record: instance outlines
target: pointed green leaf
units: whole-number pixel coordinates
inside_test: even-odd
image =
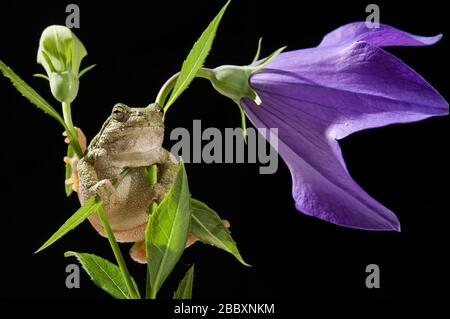
[[[174,294],[173,299],[192,299],[192,293],[194,274],[194,265],[192,265],[190,269],[189,269],[180,283],[178,287],[176,292]]]
[[[175,101],[188,86],[195,77],[198,71],[203,65],[206,58],[211,48],[218,26],[223,15],[230,2],[228,1],[198,39],[192,48],[182,65],[182,67],[174,88],[170,97],[164,108],[165,112]]]
[[[95,196],[93,196],[86,201],[82,207],[81,207],[68,219],[35,253],[37,253],[43,250],[58,240],[81,223],[101,206],[103,202]]]
[[[149,296],[151,298],[155,298],[157,293],[165,280],[171,272],[184,250],[187,238],[191,216],[190,203],[190,196],[187,176],[183,162],[181,161],[179,167],[177,178],[169,191],[150,217],[146,230],[146,247],[149,277],[151,290]]]
[[[115,298],[120,299],[132,299],[128,292],[126,284],[121,272],[118,266],[104,259],[93,254],[72,252],[71,251],[64,253],[65,257],[70,257],[72,256],[77,258],[81,264],[83,268],[88,274],[93,282],[99,287]],[[133,286],[137,287],[137,286],[133,278]]]
[[[5,77],[9,78],[18,91],[33,104],[46,113],[55,119],[67,130],[67,128],[62,118],[56,110],[43,98],[32,88],[26,83],[10,68],[0,60],[0,70]]]
[[[202,242],[224,250],[234,255],[239,262],[246,266],[251,266],[245,262],[240,254],[236,244],[229,231],[225,226],[217,213],[201,201],[191,198],[192,219],[191,221],[190,232]]]

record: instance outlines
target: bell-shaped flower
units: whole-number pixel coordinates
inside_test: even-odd
[[[433,116],[448,115],[448,104],[438,92],[419,75],[396,57],[380,48],[386,46],[422,46],[435,44],[442,36],[424,37],[413,35],[383,24],[378,28],[367,28],[364,21],[345,25],[326,35],[317,47],[281,53],[273,58],[262,68],[254,72],[248,71],[258,67],[258,63],[243,67],[221,67],[205,72],[211,74],[204,76],[223,91],[227,87],[233,87],[233,96],[240,96],[238,103],[256,128],[278,128],[278,151],[290,170],[293,182],[292,193],[296,208],[303,213],[343,226],[371,230],[400,230],[400,224],[395,214],[367,194],[350,176],[341,153],[338,141],[354,132],[396,123],[414,122]],[[224,72],[224,68],[231,73],[234,68],[242,76],[245,69],[248,75],[245,80],[241,79],[241,97],[234,83],[220,83],[217,76]],[[229,97],[230,92],[221,93]]]

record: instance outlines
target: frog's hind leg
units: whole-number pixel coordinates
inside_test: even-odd
[[[134,243],[129,252],[132,259],[137,262],[142,264],[146,264],[147,262],[146,249],[145,244],[145,240],[141,241],[139,241]],[[191,233],[189,233],[187,237],[186,245],[185,248],[189,247],[198,241],[197,237]],[[227,220],[223,220],[224,225],[226,228],[230,228],[230,224]]]
[[[134,243],[129,252],[132,259],[137,262],[142,264],[146,264],[147,262],[146,252],[145,245],[145,241],[143,240],[144,241],[139,241]]]

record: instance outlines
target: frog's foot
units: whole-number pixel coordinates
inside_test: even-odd
[[[93,186],[91,187],[90,192],[99,195],[105,205],[108,205],[110,201],[112,196],[118,196],[117,190],[115,188],[112,183],[109,179],[103,179],[98,182]]]
[[[79,181],[78,176],[77,166],[78,162],[78,157],[75,155],[71,157],[65,156],[63,161],[67,164],[71,165],[71,176],[65,180],[65,184],[68,185],[72,185],[72,190],[76,192],[78,192]],[[81,129],[77,128],[76,128],[78,136],[78,140],[80,145],[80,147],[83,153],[85,152],[87,145],[87,141],[85,136]],[[63,131],[63,136],[65,137],[64,141],[68,144],[70,143],[70,139],[67,135],[67,131]]]
[[[67,164],[71,165],[71,176],[65,180],[65,184],[68,185],[72,185],[72,190],[78,193],[79,180],[78,176],[78,172],[77,165],[78,161],[76,157],[71,158],[66,156],[64,158],[64,162]]]
[[[86,150],[87,146],[87,140],[85,135],[81,129],[76,127],[75,128],[77,132],[78,141],[82,152],[84,154]],[[72,141],[70,139],[68,136],[66,131],[65,131],[61,134],[65,137],[64,142],[68,144]]]
[[[166,194],[169,190],[171,185],[166,185],[159,183],[155,183],[157,184],[152,185],[153,197],[154,201],[156,201],[159,205],[164,198]]]
[[[145,241],[140,241],[134,243],[129,252],[130,255],[133,260],[137,262],[142,264],[146,264],[147,262],[146,252],[145,247]]]
[[[198,241],[198,238],[192,234],[190,233],[187,238],[186,247],[187,248],[194,244],[194,243]],[[230,223],[226,220],[222,220],[225,227],[228,228],[230,227]]]
[[[147,262],[146,250],[145,245],[145,241],[139,241],[134,243],[129,252],[130,255],[133,260],[137,262],[142,264],[146,264]],[[198,238],[191,233],[189,233],[187,239],[185,248],[186,247],[187,248],[194,244],[194,243],[198,241]],[[230,228],[230,224],[227,220],[223,220],[224,225],[226,228]]]
[[[130,255],[133,260],[139,263],[143,264],[147,264],[147,259],[146,252],[145,241],[140,241],[134,243],[129,252]],[[198,238],[191,234],[189,234],[187,240],[186,244],[186,248],[198,241]]]

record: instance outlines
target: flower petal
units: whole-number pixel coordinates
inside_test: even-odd
[[[353,22],[345,25],[329,33],[324,37],[318,47],[334,46],[338,46],[347,44],[358,41],[364,41],[377,46],[421,46],[434,44],[442,38],[442,34],[431,37],[426,37],[414,35],[387,25],[380,24],[379,28],[368,28],[365,22]]]
[[[373,230],[399,230],[399,223],[395,215],[389,210],[377,202],[361,189],[350,177],[345,167],[337,141],[322,134],[320,124],[312,122],[300,112],[294,112],[297,101],[275,97],[268,93],[261,93],[263,103],[260,107],[247,98],[241,101],[251,122],[258,128],[267,127],[278,127],[278,151],[290,170],[293,181],[292,193],[296,208],[303,213],[343,226]]]
[[[251,77],[250,84],[258,92],[265,92],[275,96],[286,97],[298,101],[296,111],[301,112],[303,117],[309,117],[311,121],[320,122],[323,132],[331,138],[340,139],[354,132],[369,128],[373,128],[395,123],[403,123],[421,120],[431,116],[448,114],[448,104],[439,93],[418,74],[394,56],[379,48],[365,42],[357,42],[345,47],[319,48],[300,50],[283,53],[266,68]]]
[[[390,124],[417,121],[431,116],[448,114],[448,103],[420,76],[394,56],[367,42],[361,41],[338,46],[327,45],[315,48],[282,53],[264,69],[250,78],[250,83],[262,100],[262,106],[257,106],[249,99],[241,100],[249,118],[256,127],[277,127],[279,132],[278,151],[290,169],[293,180],[293,195],[297,209],[306,214],[317,217],[342,226],[374,230],[399,230],[399,222],[393,213],[368,195],[348,174],[337,140],[357,131]],[[378,44],[383,43],[379,38]]]

